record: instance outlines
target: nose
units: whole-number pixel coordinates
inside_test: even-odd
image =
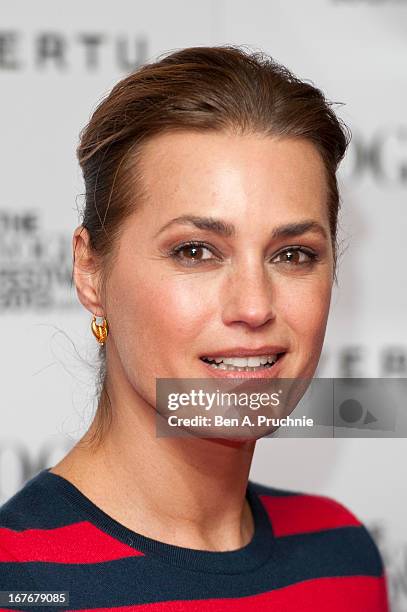
[[[270,274],[260,265],[249,268],[245,267],[235,271],[231,271],[225,289],[223,304],[223,320],[224,324],[229,325],[236,323],[243,324],[251,328],[257,328],[264,325],[275,318]]]

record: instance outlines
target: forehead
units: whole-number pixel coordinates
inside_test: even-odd
[[[164,215],[163,204],[171,214],[185,212],[185,208],[193,212],[204,207],[206,211],[219,214],[252,209],[269,204],[272,210],[284,214],[297,214],[306,207],[308,212],[321,217],[326,215],[327,193],[326,171],[320,153],[312,143],[304,139],[290,138],[275,138],[258,134],[240,135],[218,132],[179,131],[155,136],[144,143],[140,162],[143,185],[150,206],[158,216]]]

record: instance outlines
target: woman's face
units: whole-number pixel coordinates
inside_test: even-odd
[[[258,135],[242,136],[223,133],[178,132],[158,135],[145,144],[141,167],[147,198],[126,222],[121,235],[117,259],[109,277],[103,311],[109,322],[110,335],[107,341],[107,357],[115,355],[109,364],[119,363],[133,389],[149,401],[155,396],[155,378],[200,378],[237,376],[257,377],[306,378],[313,376],[320,356],[328,315],[333,277],[333,257],[327,209],[327,185],[322,159],[313,144],[301,139],[276,139]],[[238,357],[252,361],[226,362]],[[276,365],[270,365],[278,354]]]

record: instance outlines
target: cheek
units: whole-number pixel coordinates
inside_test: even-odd
[[[147,285],[139,287],[136,298],[130,308],[133,313],[134,326],[138,329],[139,336],[152,345],[167,351],[188,343],[199,335],[210,311],[210,306],[208,292],[205,292],[198,276],[192,276],[173,275],[168,277],[159,277],[155,283],[150,279]]]
[[[284,303],[281,304],[281,309],[282,315],[294,335],[294,340],[298,344],[299,348],[308,351],[312,347],[318,348],[322,343],[325,333],[326,324],[328,316],[331,296],[331,284],[329,279],[323,278],[314,278],[312,279],[302,279],[298,282],[292,283],[286,289],[284,293]]]

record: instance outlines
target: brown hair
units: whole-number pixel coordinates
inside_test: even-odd
[[[328,101],[320,90],[296,77],[286,68],[261,51],[247,51],[241,46],[224,45],[212,47],[197,47],[182,49],[160,57],[155,62],[145,64],[118,82],[97,107],[86,127],[82,131],[77,153],[85,184],[85,202],[82,225],[89,231],[90,243],[100,265],[101,291],[105,290],[110,267],[113,263],[121,227],[126,218],[134,212],[134,202],[142,200],[142,185],[137,170],[137,161],[142,153],[142,143],[155,134],[177,130],[226,131],[242,134],[257,133],[262,135],[304,138],[313,143],[321,155],[325,167],[329,194],[328,211],[334,258],[334,272],[337,259],[337,224],[340,201],[336,177],[336,171],[350,141],[350,131],[332,110],[333,103]],[[105,387],[106,367],[103,344],[100,348],[101,365],[98,378],[98,407],[89,439],[92,443],[99,443],[110,423],[112,407]]]

